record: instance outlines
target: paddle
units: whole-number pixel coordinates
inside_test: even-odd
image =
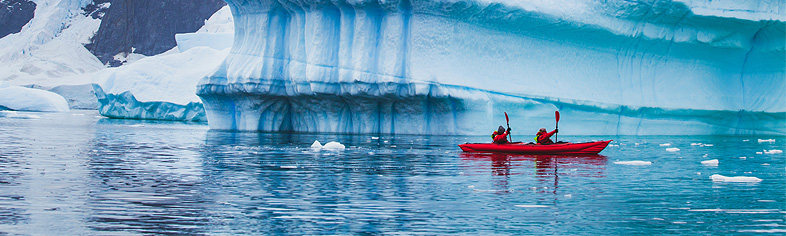
[[[556,129],[558,129],[558,124],[560,117],[559,111],[555,111],[556,125]],[[558,134],[555,134],[555,140],[558,140]]]
[[[510,128],[509,125],[509,118],[506,112],[504,112],[506,119],[507,128],[509,129]],[[510,134],[508,134],[508,135],[510,142],[512,142],[512,138]]]

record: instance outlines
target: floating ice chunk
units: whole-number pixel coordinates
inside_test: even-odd
[[[372,140],[377,140],[380,138],[378,137],[371,137]]]
[[[775,142],[775,139],[758,139],[759,144],[760,143],[765,142],[771,142],[769,143]]]
[[[702,161],[701,163],[702,165],[713,166],[718,166],[719,162],[717,159],[712,159],[714,160],[710,160]]]
[[[14,111],[0,111],[0,117],[14,118],[21,119],[40,119],[41,117],[37,115],[19,114],[18,112]]]
[[[713,144],[705,144],[701,146],[710,147],[714,146],[714,144]]]
[[[748,157],[739,157],[739,159],[744,160],[748,159],[746,158]]]
[[[782,150],[773,149],[771,150],[764,150],[763,153],[766,154],[777,154],[782,153]]]
[[[756,154],[763,154],[763,152],[756,152]]]
[[[669,143],[663,143],[665,144],[661,144],[658,146],[664,147],[671,146],[671,144]]]
[[[691,143],[691,146],[698,146],[702,145],[702,143]]]
[[[746,139],[741,141],[746,142],[751,141],[748,139]]]
[[[321,143],[317,140],[316,139],[314,143],[312,143],[311,148],[314,149],[321,149],[322,147]]]
[[[545,208],[549,206],[544,205],[514,205],[515,207],[530,208]]]
[[[334,150],[341,150],[345,149],[345,145],[342,144],[338,142],[332,141],[327,143],[323,146],[322,147],[323,149]]]
[[[618,162],[614,162],[614,164],[625,165],[634,165],[639,166],[646,165],[650,165],[653,163],[649,161],[616,161]]]
[[[762,179],[755,177],[740,176],[730,177],[724,176],[717,174],[715,174],[709,177],[715,182],[760,182],[763,180]]]
[[[746,232],[755,233],[786,233],[786,229],[756,229],[752,230],[741,230],[737,232],[743,232],[748,233]]]
[[[299,167],[296,166],[280,166],[281,169],[295,169]]]
[[[666,148],[666,151],[671,152],[676,152],[681,150],[678,148]]]

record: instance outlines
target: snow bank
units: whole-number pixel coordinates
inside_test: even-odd
[[[702,166],[703,165],[712,166],[718,166],[719,162],[717,159],[715,159],[711,160],[701,161]]]
[[[653,163],[649,161],[617,161],[612,163],[615,163],[613,164],[626,165],[630,165],[639,166],[650,165]]]
[[[709,177],[715,182],[760,182],[763,180],[762,179],[755,177],[738,176],[734,177],[728,177],[717,174],[715,174]]]
[[[0,107],[5,107],[12,110],[23,111],[57,112],[69,111],[69,106],[66,100],[61,96],[55,93],[43,90],[28,88],[17,86],[10,86],[0,82]]]

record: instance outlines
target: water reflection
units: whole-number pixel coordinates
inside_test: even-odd
[[[509,176],[527,173],[530,173],[526,171],[534,169],[534,174],[539,182],[552,184],[549,188],[553,194],[557,194],[560,178],[562,176],[570,176],[600,178],[605,177],[605,166],[607,162],[607,157],[600,155],[588,155],[584,156],[568,155],[532,155],[497,153],[462,153],[458,156],[463,160],[471,163],[472,168],[482,170],[486,167],[486,163],[490,163],[490,172],[494,177],[495,185],[503,188],[503,192],[509,192],[508,184]],[[519,169],[519,171],[511,171],[511,169]],[[538,190],[541,192],[547,192],[544,190]]]
[[[425,234],[559,234],[665,234],[690,231],[697,234],[728,234],[783,228],[785,155],[753,154],[764,149],[785,149],[782,143],[760,143],[733,137],[616,137],[620,146],[611,146],[604,151],[605,156],[558,156],[462,153],[455,145],[488,137],[338,135],[332,134],[290,134],[210,131],[203,125],[173,122],[153,122],[103,119],[89,114],[43,114],[40,120],[0,119],[0,234],[67,235],[148,234],[219,234]],[[718,173],[728,176],[747,175],[763,178],[758,184],[714,183],[707,176]],[[340,151],[314,150],[309,148],[313,140],[342,142],[348,149]],[[646,160],[654,162],[648,166],[630,166],[611,164],[612,160]],[[700,161],[718,158],[720,166],[703,166]],[[682,151],[666,152],[660,144],[668,142]],[[690,145],[699,142],[716,144],[712,146]]]

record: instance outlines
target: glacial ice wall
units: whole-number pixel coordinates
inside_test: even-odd
[[[590,134],[786,134],[786,3],[779,1],[627,1],[499,1],[477,0],[351,1],[227,0],[235,21],[234,44],[227,58],[214,74],[203,79],[197,87],[197,93],[204,102],[210,126],[215,129],[357,133],[479,134],[502,122],[501,113],[505,110],[527,129],[552,126],[554,109],[576,114],[576,132]]]

